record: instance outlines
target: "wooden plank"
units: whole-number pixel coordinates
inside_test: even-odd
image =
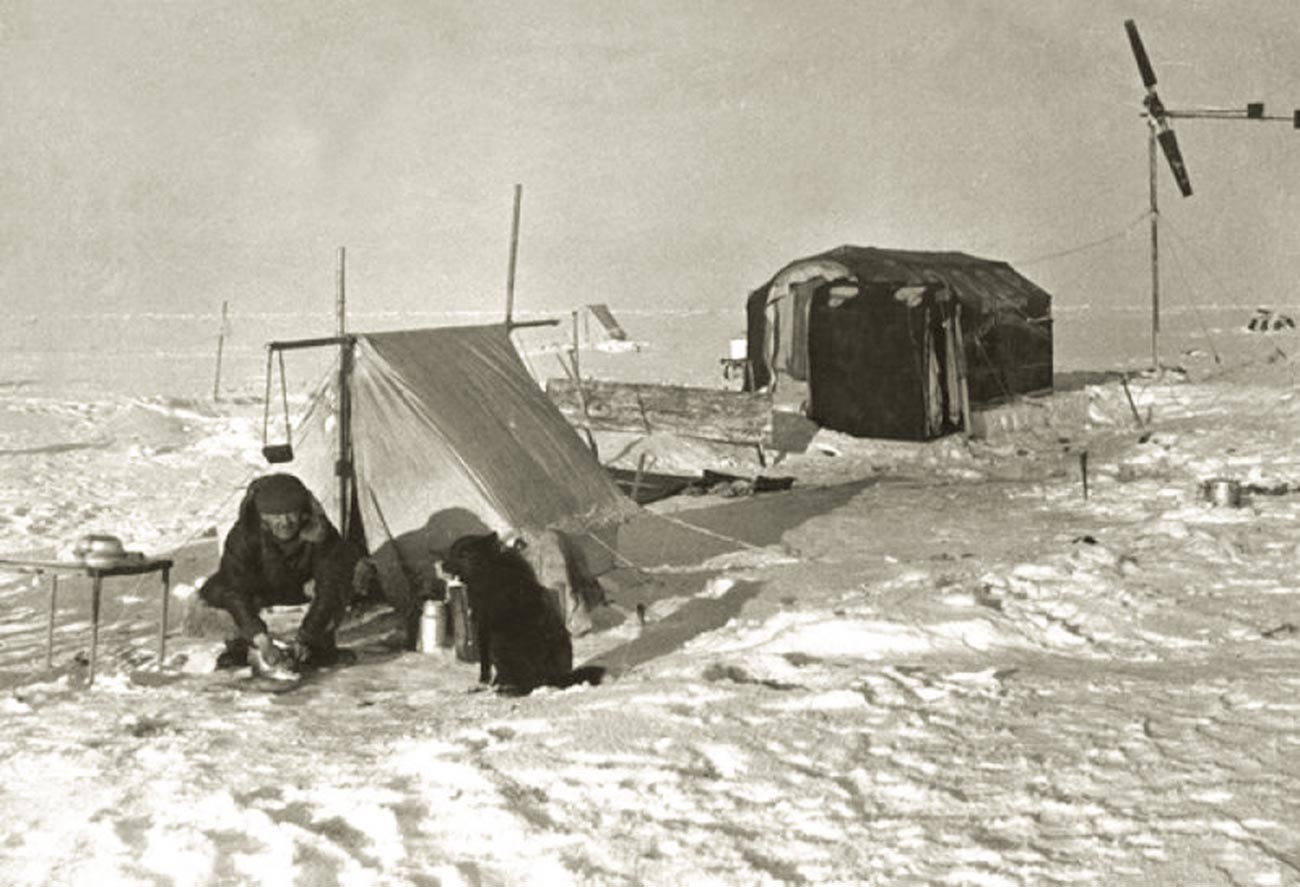
[[[664,432],[703,439],[748,444],[770,443],[772,433],[772,407],[770,395],[765,394],[679,386],[584,380],[580,385],[572,379],[549,379],[545,391],[569,422],[577,427],[595,430],[645,433]]]

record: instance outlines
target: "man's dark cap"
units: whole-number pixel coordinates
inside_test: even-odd
[[[259,514],[275,514],[298,513],[310,510],[311,504],[310,493],[300,480],[290,474],[270,474],[255,481],[253,495],[255,505]]]

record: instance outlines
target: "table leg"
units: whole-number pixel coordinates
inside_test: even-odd
[[[162,671],[165,661],[166,637],[167,630],[170,588],[169,568],[162,568],[162,587],[161,622],[159,636],[158,669]]]
[[[57,574],[52,574],[47,633],[47,646],[46,667],[48,671],[52,667],[55,621],[57,605],[58,585],[59,578]]]
[[[96,573],[93,580],[92,603],[92,637],[88,681],[88,685],[93,684],[95,676],[101,604],[102,577]]]

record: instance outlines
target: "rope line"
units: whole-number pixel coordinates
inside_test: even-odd
[[[1149,218],[1149,210],[1140,214],[1121,229],[1110,234],[1063,250],[1026,259],[1014,260],[1010,264],[1021,267],[1025,267],[1039,263],[1080,253],[1106,244],[1128,235],[1134,226]]]
[[[1197,304],[1193,301],[1185,302],[1192,310],[1197,322],[1214,358],[1216,365],[1222,365],[1222,359],[1213,337]],[[1181,263],[1175,261],[1174,267],[1186,291],[1190,292],[1195,289],[1195,285],[1188,276]],[[1179,234],[1175,231],[1175,238],[1182,246],[1186,245]],[[1181,252],[1175,250],[1176,255],[1181,256]]]
[[[673,518],[667,515],[649,512],[651,516],[686,529],[694,531],[702,535],[730,543],[734,543],[749,550],[756,551],[763,550],[764,546],[755,545],[743,540],[736,538]]]
[[[644,573],[648,571],[628,558],[615,548],[607,543],[597,535],[593,533],[584,534],[585,538],[593,541],[612,555],[616,561],[620,561],[623,565],[636,571]]]
[[[732,544],[751,551],[763,551],[765,546],[755,545],[744,540],[698,526],[668,515],[646,510],[645,515],[680,527],[707,537]],[[594,541],[625,566],[644,574],[652,574],[656,570],[638,564],[594,534],[585,534],[587,538]]]

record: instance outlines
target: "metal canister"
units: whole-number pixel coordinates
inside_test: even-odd
[[[424,653],[436,653],[448,646],[447,615],[447,605],[442,601],[427,599],[423,605],[419,628],[418,649]]]
[[[467,589],[463,583],[454,579],[448,582],[448,608],[451,619],[453,642],[457,658],[462,661],[476,663],[480,660],[477,644],[477,632],[473,613],[469,603]]]
[[[1237,507],[1241,505],[1242,499],[1242,491],[1240,482],[1235,480],[1222,478],[1204,480],[1201,486],[1203,498],[1212,505],[1216,506]]]

